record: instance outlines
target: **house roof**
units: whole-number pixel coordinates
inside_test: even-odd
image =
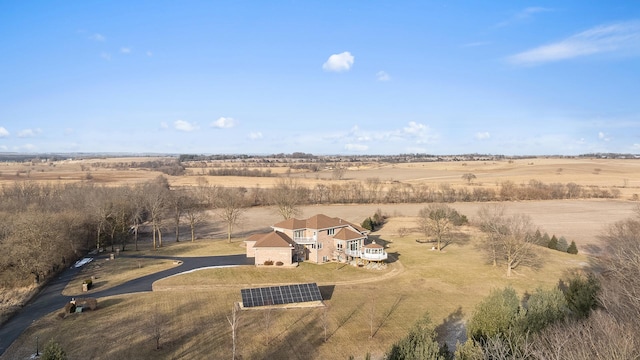
[[[364,246],[364,248],[383,248],[383,246],[379,244],[375,243],[375,241],[371,243]]]
[[[272,226],[272,227],[277,228],[290,229],[288,230],[302,229],[306,228],[306,220],[301,220],[293,218],[291,218],[277,223]]]
[[[265,233],[256,233],[258,234],[254,234],[250,235],[246,240],[245,238],[245,242],[248,241],[257,241],[259,240],[266,235],[268,235]]]
[[[282,221],[272,226],[274,228],[279,228],[291,230],[304,229],[324,229],[350,226],[364,234],[367,230],[355,224],[349,222],[337,217],[332,217],[322,214],[317,214],[305,220],[294,219],[294,218]]]
[[[335,234],[333,238],[335,239],[342,240],[349,240],[360,239],[364,237],[362,234],[351,230],[347,228],[342,228],[339,232]]]
[[[259,238],[254,245],[254,248],[258,247],[291,247],[295,245],[295,242],[289,238],[286,234],[276,231],[266,234],[262,234],[262,237]]]

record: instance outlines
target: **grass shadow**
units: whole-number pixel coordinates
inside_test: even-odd
[[[123,299],[115,298],[109,298],[111,299],[102,300],[98,302],[98,309],[102,308],[106,308],[112,306],[117,305],[123,302],[124,301]]]

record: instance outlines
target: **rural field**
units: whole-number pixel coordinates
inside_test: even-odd
[[[501,201],[509,214],[527,214],[540,231],[576,242],[580,254],[573,255],[539,247],[535,250],[543,261],[535,268],[517,268],[513,277],[506,277],[504,268],[489,265],[480,248],[484,236],[475,225],[478,211],[486,202],[454,202],[449,205],[468,218],[470,223],[455,230],[452,242],[441,252],[431,250],[432,245],[415,241],[426,237],[418,230],[417,215],[426,203],[319,204],[300,206],[302,218],[321,213],[359,224],[380,209],[388,221],[370,236],[385,245],[390,258],[385,270],[372,270],[333,263],[318,265],[303,263],[294,269],[239,267],[204,270],[160,280],[154,283],[152,292],[99,298],[99,310],[60,318],[57,311],[34,323],[0,358],[5,359],[27,359],[31,355],[33,339],[55,339],[66,351],[70,359],[161,359],[230,358],[232,342],[228,319],[234,302],[240,301],[240,288],[316,281],[321,288],[326,307],[303,307],[284,309],[241,311],[237,339],[238,353],[244,359],[346,359],[351,355],[362,360],[368,352],[377,360],[425,313],[429,313],[441,340],[452,346],[465,339],[464,325],[473,312],[474,306],[493,289],[511,286],[521,295],[555,286],[560,279],[589,267],[593,256],[597,256],[604,242],[600,237],[610,224],[636,215],[640,190],[640,159],[533,158],[529,159],[399,163],[395,164],[371,162],[359,164],[350,161],[339,179],[331,168],[309,171],[292,169],[286,164],[268,168],[279,177],[213,176],[204,171],[215,164],[200,165],[185,163],[186,172],[178,176],[165,175],[171,187],[194,187],[205,183],[213,186],[267,189],[277,186],[279,180],[285,176],[308,188],[375,181],[384,189],[403,184],[441,189],[450,187],[496,189],[508,181],[518,187],[535,181],[547,184],[575,184],[588,189],[597,188],[616,195],[606,198]],[[130,246],[116,261],[89,264],[75,282],[79,285],[84,277],[96,276],[103,289],[175,265],[171,262],[155,260],[143,263],[126,255],[158,255],[179,257],[244,254],[243,240],[251,234],[265,230],[282,219],[274,206],[253,206],[244,211],[229,243],[226,239],[226,227],[217,217],[217,209],[207,210],[207,221],[198,226],[196,242],[167,240],[163,247],[153,251],[148,234],[140,240],[140,251],[134,252]],[[0,163],[0,185],[7,186],[23,181],[45,184],[85,183],[111,187],[139,184],[156,178],[160,172],[145,168],[111,167],[100,165],[143,161],[139,158]],[[77,296],[77,286],[72,285],[63,291],[66,296]],[[265,164],[246,164],[248,168],[263,169]],[[238,164],[222,162],[215,167],[232,167]],[[153,337],[161,332],[159,350]],[[464,179],[464,174],[474,174],[473,180]],[[143,159],[165,161],[164,157]]]

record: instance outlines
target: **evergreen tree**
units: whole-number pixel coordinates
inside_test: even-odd
[[[468,338],[481,342],[496,335],[506,334],[512,327],[518,319],[520,307],[520,301],[515,291],[511,286],[504,289],[495,289],[475,307],[474,313],[467,326],[467,332]]]
[[[576,245],[574,241],[573,240],[567,249],[567,252],[570,254],[578,254],[578,250]]]
[[[558,241],[555,235],[553,235],[548,243],[548,248],[556,250],[557,248]]]
[[[561,236],[558,240],[556,248],[559,251],[563,252],[567,252],[569,244],[568,243],[565,237]]]
[[[369,217],[365,219],[361,225],[364,228],[370,231],[374,231],[374,228],[373,223],[371,217]]]
[[[559,285],[560,288],[564,293],[570,312],[576,317],[581,319],[586,318],[590,315],[591,310],[598,308],[598,295],[600,291],[600,284],[594,275],[590,274],[585,278],[584,276],[576,275],[572,278],[568,280],[568,285],[561,281]]]
[[[42,355],[42,360],[68,360],[67,356],[65,352],[59,344],[52,339],[47,343],[47,344]]]
[[[441,349],[435,339],[435,331],[428,314],[426,314],[412,328],[407,336],[395,343],[392,347],[390,352],[386,357],[387,360],[445,360],[446,358],[441,353]]]

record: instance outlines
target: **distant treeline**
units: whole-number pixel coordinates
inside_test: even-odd
[[[176,159],[165,159],[161,160],[152,160],[136,162],[97,162],[91,163],[91,167],[98,168],[106,168],[125,169],[136,168],[147,169],[161,172],[167,175],[174,176],[179,176],[185,174],[185,167]]]

